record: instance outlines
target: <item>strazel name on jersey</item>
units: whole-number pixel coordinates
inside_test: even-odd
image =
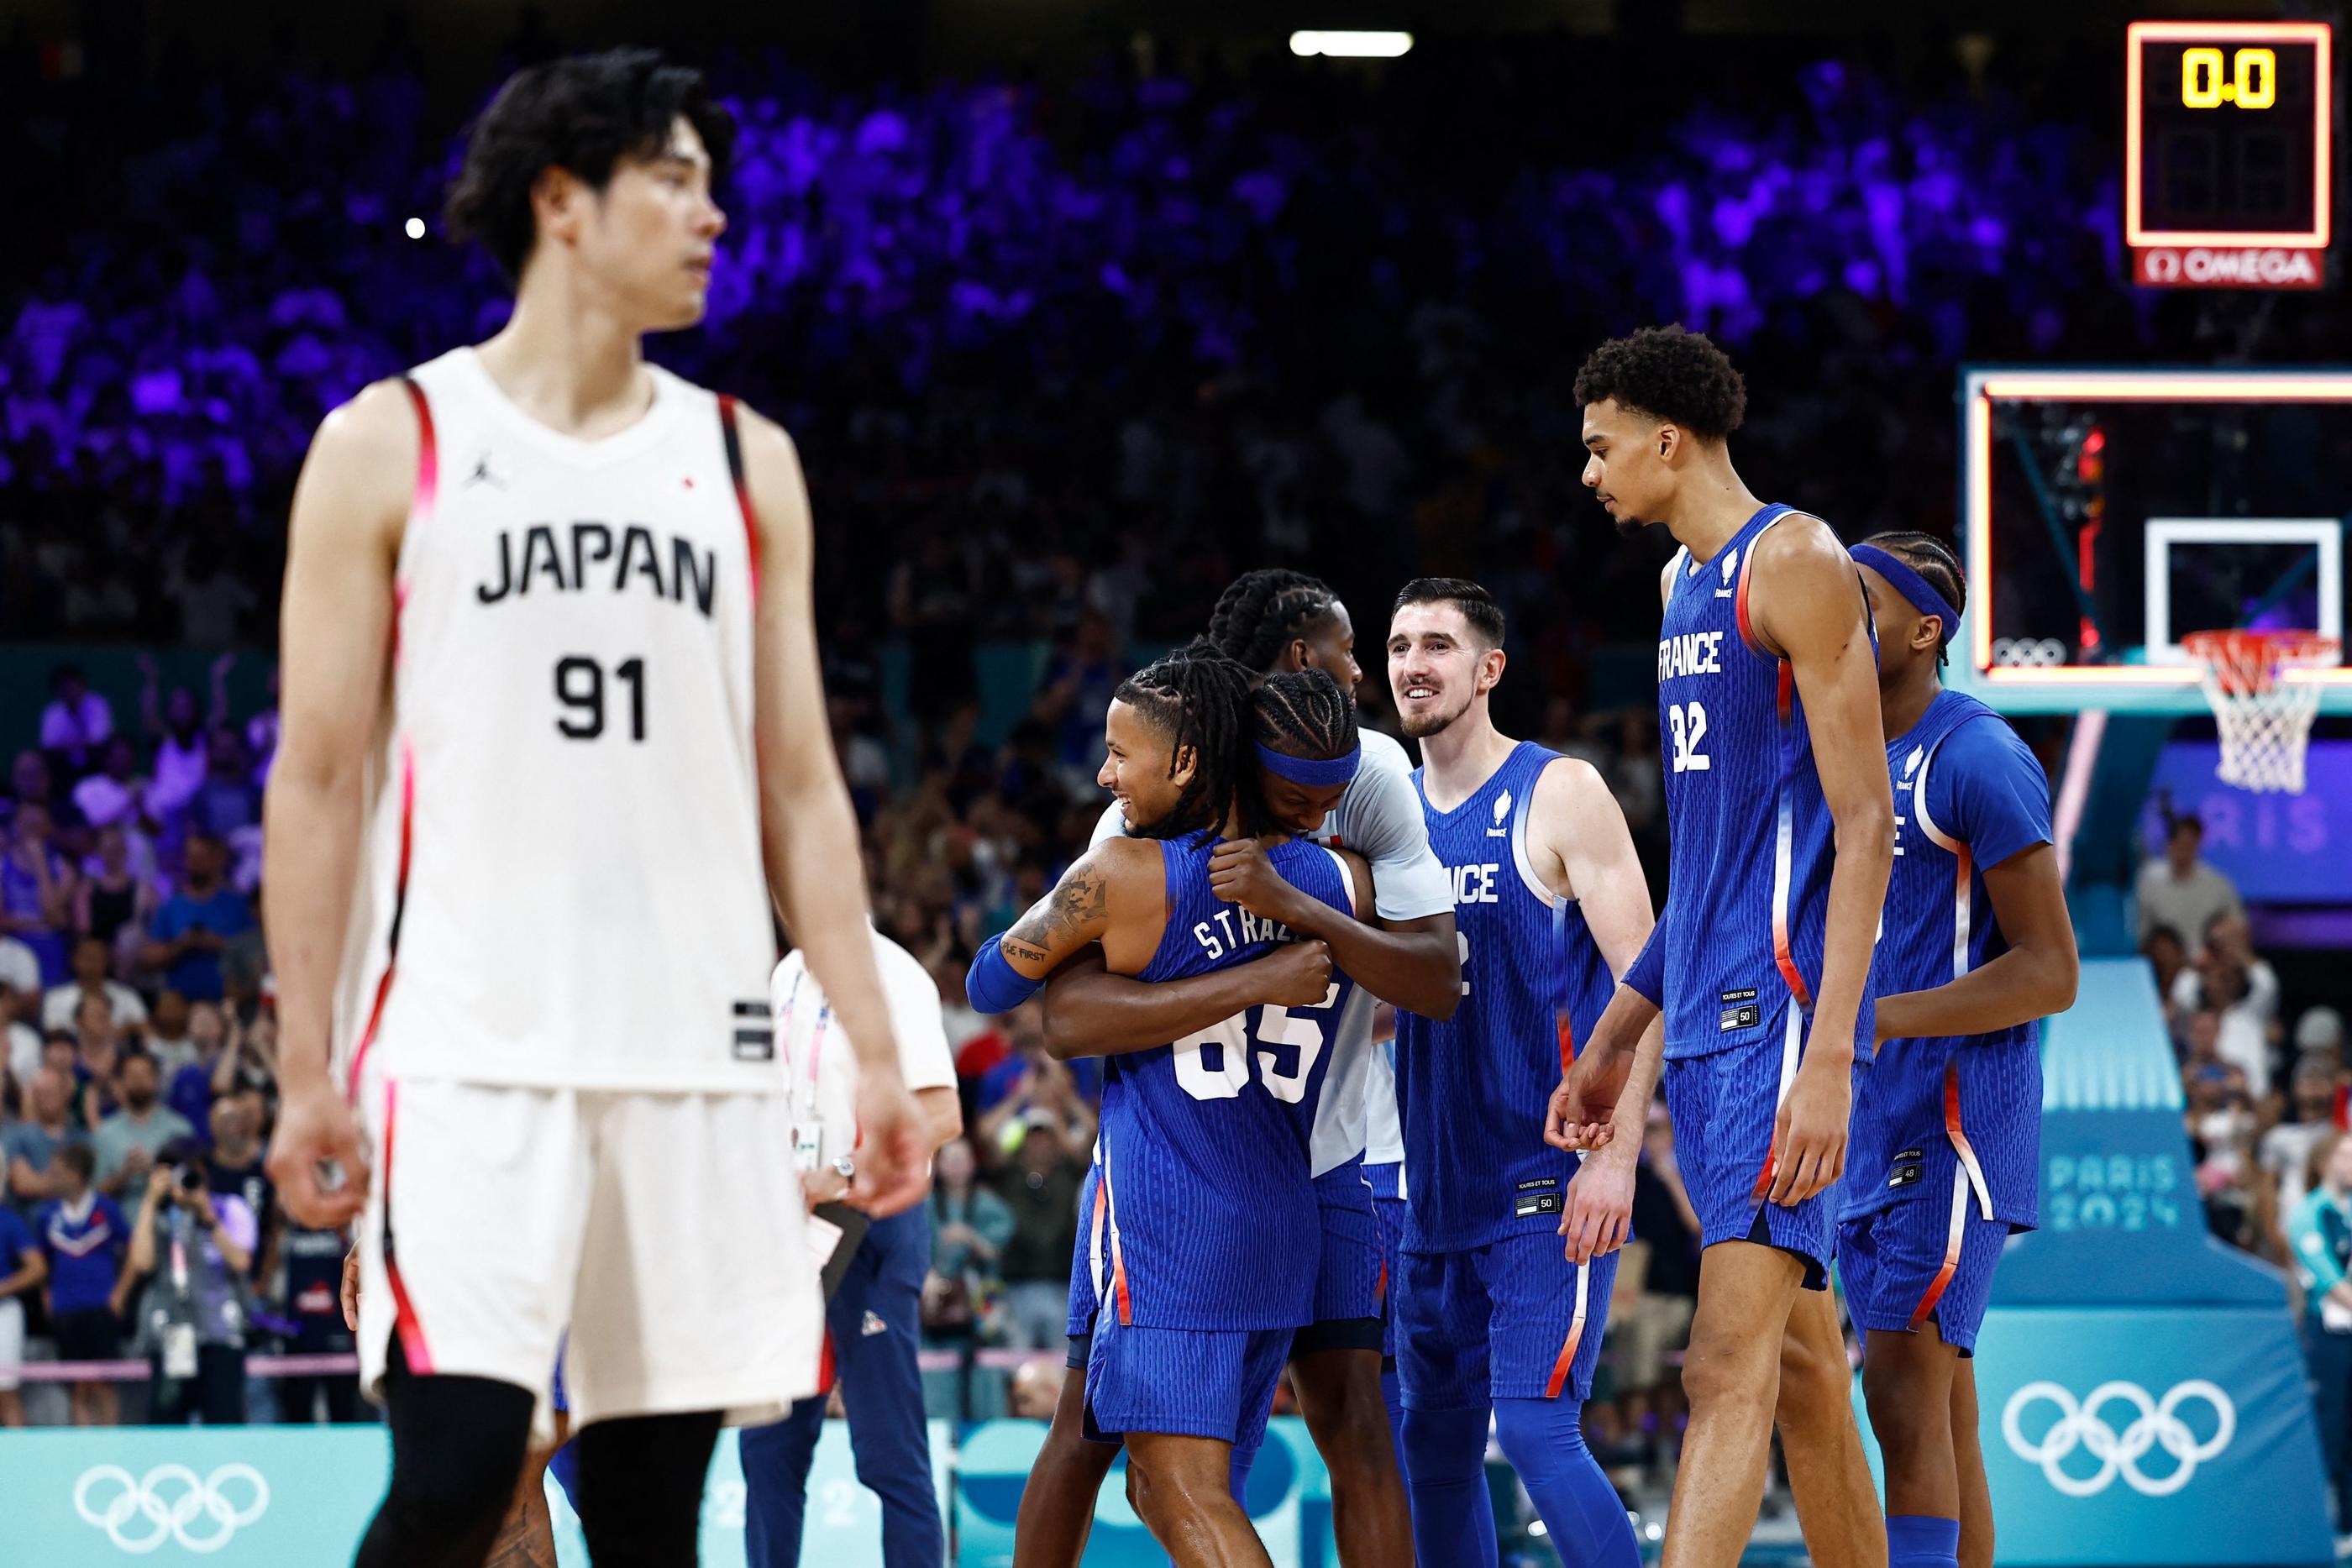
[[[1107,1062],[1095,1181],[1083,1239],[1098,1312],[1143,1327],[1229,1330],[1297,1327],[1309,1322],[1321,1240],[1318,1201],[1309,1173],[1309,1150],[1318,1099],[1330,1091],[1332,1031],[1355,986],[1337,971],[1322,1002],[1314,1008],[1256,1007],[1165,1047],[1113,1056]],[[1207,871],[1213,834],[1161,841],[1169,914],[1164,936],[1139,979],[1154,983],[1211,972],[1255,958],[1295,936],[1278,923],[1256,921],[1257,941],[1236,946],[1226,935],[1240,928],[1239,911],[1210,891]],[[1353,907],[1352,883],[1342,857],[1302,839],[1276,843],[1267,852],[1275,870],[1300,891],[1346,912]]]

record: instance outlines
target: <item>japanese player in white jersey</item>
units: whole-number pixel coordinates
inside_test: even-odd
[[[284,1101],[269,1168],[294,1218],[318,1228],[359,1220],[362,1376],[390,1410],[391,1489],[358,1553],[362,1568],[474,1568],[497,1526],[569,1323],[567,1377],[590,1550],[603,1565],[691,1563],[703,1476],[722,1418],[769,1419],[815,1387],[822,1316],[766,998],[776,910],[801,941],[861,1060],[856,1202],[881,1215],[915,1202],[926,1183],[919,1115],[905,1087],[866,931],[855,821],[828,737],[810,611],[811,520],[793,443],[776,425],[645,362],[641,337],[699,321],[724,218],[712,195],[732,134],[698,75],[640,50],[537,66],[509,81],[476,124],[446,212],[452,235],[482,242],[517,287],[511,319],[494,338],[369,388],[323,423],[295,495],[283,612],[284,731],[267,800],[268,933],[279,982]]]
[[[1338,793],[1318,792],[1265,766],[1255,769],[1268,810],[1282,827],[1360,852],[1372,865],[1378,925],[1338,918],[1293,898],[1252,845],[1232,842],[1216,852],[1222,891],[1262,918],[1291,921],[1330,944],[1334,964],[1370,977],[1343,1011],[1330,1044],[1331,1066],[1315,1123],[1311,1153],[1324,1228],[1316,1318],[1293,1344],[1289,1377],[1310,1433],[1331,1474],[1335,1538],[1346,1562],[1375,1568],[1410,1552],[1408,1504],[1394,1457],[1394,1371],[1386,1371],[1385,1253],[1394,1243],[1380,1232],[1367,1183],[1368,1112],[1394,1125],[1392,1081],[1373,1070],[1372,1005],[1375,996],[1438,1018],[1449,1017],[1459,999],[1459,960],[1450,888],[1430,848],[1403,749],[1390,737],[1363,729],[1360,769]],[[1096,956],[1066,968],[1045,993],[1047,1045],[1057,1056],[1091,1056],[1139,1049],[1213,1026],[1245,1005],[1287,999],[1238,990],[1275,959],[1203,976],[1151,983],[1106,972]],[[1283,674],[1321,670],[1349,695],[1360,681],[1348,608],[1325,582],[1297,571],[1266,568],[1242,574],[1221,595],[1206,642],[1264,681]],[[1060,1568],[1078,1563],[1111,1454],[1081,1437],[1079,1390],[1072,1380],[1023,1497],[1015,1549],[1020,1568]],[[1073,1366],[1084,1366],[1091,1296],[1083,1256],[1074,1260],[1070,1322]],[[1097,843],[1135,829],[1116,802],[1096,828]]]
[[[1543,1135],[1569,1148],[1603,1145],[1643,1029],[1664,1007],[1663,1075],[1682,1172],[1703,1226],[1701,1276],[1684,1383],[1693,1407],[1664,1542],[1668,1568],[1730,1568],[1748,1543],[1763,1492],[1776,1401],[1799,1513],[1816,1564],[1884,1563],[1885,1535],[1842,1375],[1791,1383],[1780,1366],[1785,1330],[1818,1352],[1807,1361],[1826,1370],[1841,1339],[1826,1281],[1833,1238],[1832,1192],[1845,1161],[1853,1061],[1870,1053],[1872,956],[1892,857],[1893,813],[1883,755],[1871,622],[1856,567],[1826,523],[1790,507],[1759,502],[1732,466],[1727,439],[1744,415],[1746,390],[1727,358],[1705,337],[1675,327],[1645,329],[1596,349],[1576,380],[1589,457],[1583,478],[1624,532],[1664,522],[1681,547],[1663,573],[1658,700],[1672,848],[1667,908],[1555,1098]]]

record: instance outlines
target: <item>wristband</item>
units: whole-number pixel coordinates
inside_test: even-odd
[[[967,998],[973,1009],[987,1016],[1007,1014],[1041,990],[1045,980],[1027,978],[1014,971],[1001,952],[1001,936],[991,936],[981,946],[967,972]]]
[[[1664,955],[1662,937],[1666,926],[1662,919],[1655,926],[1641,952],[1620,980],[1620,984],[1642,996],[1654,1006],[1664,1009],[1663,970]]]

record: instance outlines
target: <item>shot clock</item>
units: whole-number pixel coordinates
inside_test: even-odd
[[[2332,226],[2332,34],[2327,23],[2138,22],[2127,27],[2125,219],[2137,282],[2158,287],[2318,287],[2323,280]]]

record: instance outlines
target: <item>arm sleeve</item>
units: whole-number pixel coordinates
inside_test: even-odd
[[[1454,911],[1451,881],[1430,847],[1426,821],[1401,746],[1378,732],[1364,732],[1362,770],[1342,800],[1338,845],[1361,854],[1370,865],[1378,915],[1387,921],[1417,920]]]
[[[1672,905],[1670,899],[1667,910],[1662,910],[1649,937],[1620,982],[1659,1008],[1664,1008],[1663,974],[1664,953],[1664,935]]]
[[[1940,745],[1929,787],[1943,797],[1939,816],[1969,849],[1979,868],[1993,867],[2037,843],[2053,842],[2048,779],[2040,762],[2007,724],[1989,717],[1960,724]]]
[[[1107,804],[1088,841],[1089,849],[1105,841],[1124,835],[1125,826],[1116,799]]]

